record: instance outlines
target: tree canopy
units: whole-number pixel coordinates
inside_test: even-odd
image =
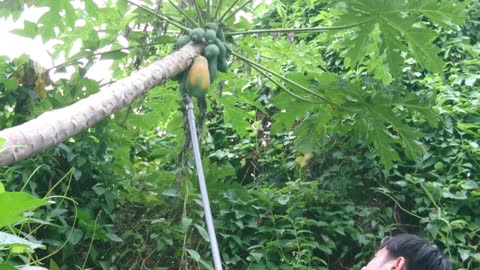
[[[196,110],[200,125],[202,157],[223,266],[228,269],[361,269],[383,238],[402,232],[416,233],[438,245],[448,255],[455,269],[479,269],[480,195],[479,53],[480,3],[475,1],[418,0],[398,1],[366,0],[325,1],[299,0],[244,1],[230,0],[107,1],[0,1],[0,18],[18,19],[28,7],[43,12],[37,21],[24,18],[23,27],[12,32],[28,38],[39,37],[49,45],[53,66],[45,70],[25,55],[14,59],[0,55],[0,165],[0,243],[0,266],[12,269],[39,266],[48,269],[213,269],[209,244],[186,124],[178,72],[187,72],[194,56],[202,53],[207,42],[191,43],[179,50],[173,45],[182,35],[212,22],[223,33],[229,71],[217,73],[205,98],[199,98]],[[106,80],[96,81],[86,76],[95,64],[111,60],[111,77],[105,74]],[[51,80],[53,74],[64,74],[63,79]]]

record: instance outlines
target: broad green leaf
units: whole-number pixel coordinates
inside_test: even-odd
[[[368,55],[368,48],[372,42],[370,35],[375,25],[370,23],[368,24],[364,24],[360,26],[358,31],[355,31],[353,35],[349,38],[349,42],[345,44],[352,44],[343,52],[342,56],[346,58],[345,63],[345,67],[356,68],[359,63]]]
[[[469,1],[460,2],[456,1],[449,1],[427,0],[410,0],[408,2],[407,9],[412,12],[420,13],[424,15],[433,22],[443,27],[448,29],[452,29],[456,25],[462,25],[466,18],[465,9]]]
[[[84,235],[83,231],[80,229],[74,229],[70,235],[69,239],[67,240],[73,245],[74,245],[78,244],[83,237]]]
[[[249,130],[251,129],[250,125],[248,121],[252,116],[246,111],[242,108],[239,107],[238,99],[233,96],[225,95],[220,99],[223,103],[224,107],[224,117],[226,123],[231,123],[232,127],[237,133],[241,138],[247,135]]]
[[[63,10],[65,13],[64,17],[63,15],[64,20],[63,21],[67,27],[74,27],[77,18],[76,15],[75,10],[72,4],[72,1],[68,0],[61,0]]]
[[[181,220],[182,231],[185,233],[187,233],[190,228],[191,225],[193,221],[192,219],[186,216],[183,216]]]
[[[283,92],[273,97],[272,102],[280,111],[273,115],[272,118],[276,121],[272,124],[271,131],[274,133],[282,131],[291,129],[294,123],[305,116],[310,107],[302,101],[299,101],[295,98],[284,92]]]
[[[38,34],[38,28],[37,24],[26,20],[25,19],[23,29],[17,29],[10,31],[13,33],[17,35],[24,36],[24,37],[33,38],[37,36]]]
[[[201,264],[208,270],[212,270],[214,269],[210,264],[206,262],[202,259],[200,254],[196,251],[191,249],[186,249],[190,257],[195,261]]]
[[[23,219],[23,213],[34,208],[49,204],[45,200],[38,199],[27,193],[21,192],[4,192],[0,194],[0,227],[5,226],[11,225]]]
[[[440,49],[432,43],[437,36],[436,32],[432,29],[418,26],[415,25],[419,22],[415,19],[410,17],[405,18],[398,12],[394,13],[386,13],[381,16],[382,20],[379,25],[386,24],[400,32],[409,46],[409,51],[415,58],[415,59],[427,69],[434,72],[441,73],[442,71],[443,63],[442,59],[438,56]],[[390,30],[389,32],[383,33],[386,35],[393,32]],[[387,48],[391,50],[399,48]],[[388,28],[382,28],[387,30]]]
[[[406,154],[410,159],[414,160],[426,152],[421,142],[416,139],[424,135],[417,130],[404,124],[396,123],[394,127],[395,127],[395,131],[399,134],[402,140],[402,145]]]
[[[201,258],[200,254],[196,251],[191,249],[187,249],[187,251],[192,258],[193,260],[197,261],[197,262],[201,260]]]
[[[14,248],[17,252],[18,253],[24,253],[33,251],[34,249],[41,248],[45,248],[45,246],[41,244],[32,242],[18,236],[3,232],[0,232],[0,246],[2,249],[5,248]]]
[[[100,39],[99,34],[95,31],[90,31],[85,33],[82,36],[82,41],[84,48],[86,48],[92,51],[94,51],[98,49],[99,47]]]
[[[433,30],[429,30],[425,28],[413,28],[408,31],[403,31],[409,45],[410,51],[417,61],[425,67],[426,69],[436,73],[442,73],[444,64],[442,60],[439,55],[440,54],[440,50],[433,42],[437,35]]]
[[[124,240],[115,234],[113,233],[106,233],[106,235],[105,233],[106,237],[112,241],[117,242],[124,242]]]
[[[390,72],[390,73],[394,79],[399,76],[404,63],[404,59],[401,55],[401,52],[405,52],[409,49],[400,41],[400,32],[396,30],[387,24],[380,25],[381,35],[381,39],[380,52],[383,52],[384,61]]]
[[[396,150],[391,146],[399,141],[393,137],[385,131],[383,123],[379,123],[377,128],[374,128],[371,132],[371,136],[375,149],[379,156],[386,169],[388,170],[393,166],[393,161],[400,160],[400,158]]]
[[[210,242],[209,236],[207,232],[202,226],[195,224],[194,225],[204,240],[206,242]]]
[[[55,27],[57,27],[59,23],[59,22],[63,21],[63,19],[57,12],[53,10],[50,10],[40,17],[38,22],[41,27],[39,30],[39,32],[41,36],[43,41],[45,42],[56,37],[55,31]]]
[[[425,119],[431,127],[436,127],[441,119],[438,113],[433,109],[434,101],[434,97],[432,96],[421,97],[411,94],[403,98],[398,100],[399,102],[398,106],[404,106],[408,108],[421,114]]]
[[[431,28],[422,27],[417,16],[408,12],[414,12],[421,13],[420,7],[424,7],[423,11],[425,11],[430,17],[439,19],[441,13],[445,11],[447,3],[438,6],[431,3],[434,1],[422,1],[424,5],[417,5],[416,10],[413,5],[409,6],[401,1],[367,0],[363,1],[348,1],[346,12],[340,18],[354,17],[358,21],[359,13],[366,17],[370,16],[370,20],[358,26],[353,33],[354,38],[346,39],[341,42],[346,50],[342,55],[346,58],[345,65],[352,67],[362,59],[368,55],[371,61],[376,60],[374,64],[371,63],[368,70],[384,82],[388,82],[393,78],[397,77],[403,64],[400,52],[408,50],[415,58],[419,64],[423,65],[427,69],[436,73],[442,73],[443,69],[443,61],[439,55],[440,49],[433,44],[433,40],[437,37],[437,33]],[[380,42],[376,42],[371,38],[373,33],[376,31],[374,25],[378,25],[380,32]],[[456,20],[451,20],[457,23],[462,21],[460,7],[454,10]],[[375,44],[380,43],[378,51],[368,49],[369,42]],[[400,40],[406,42],[409,46],[404,46]],[[384,62],[385,68],[380,62],[379,57]]]
[[[96,3],[92,0],[85,0],[85,9],[89,16],[92,17],[98,17],[98,14],[99,8]]]
[[[1,79],[0,80],[0,84],[3,84],[5,88],[5,90],[9,91],[14,90],[18,88],[18,84],[16,80],[11,79],[7,79],[3,78]]]
[[[327,124],[332,118],[331,106],[325,105],[319,108],[318,107],[318,112],[314,113],[306,118],[299,126],[295,129],[294,134],[297,138],[295,142],[295,146],[296,150],[302,153],[307,153],[320,148],[321,146],[323,136],[324,136]],[[312,136],[312,134],[316,134],[316,136]]]

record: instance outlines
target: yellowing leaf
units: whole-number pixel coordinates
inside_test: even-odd
[[[304,153],[306,154],[297,157],[296,160],[297,164],[299,164],[301,168],[305,167],[306,166],[308,162],[312,157],[313,156],[311,152],[307,153]]]
[[[240,160],[240,165],[242,169],[246,164],[246,159],[244,158]]]

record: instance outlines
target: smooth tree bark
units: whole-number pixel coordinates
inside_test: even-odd
[[[59,109],[48,111],[36,118],[21,125],[6,129],[0,131],[0,138],[5,140],[0,149],[0,166],[5,166],[29,157],[41,151],[58,144],[92,126],[101,120],[133,102],[137,98],[155,86],[176,75],[190,66],[193,58],[202,52],[204,45],[190,43],[182,48],[123,79],[103,88],[98,92],[69,106]]]

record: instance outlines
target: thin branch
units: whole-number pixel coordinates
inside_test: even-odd
[[[216,5],[213,17],[213,19],[217,18],[219,10],[221,9],[222,4],[222,0],[218,0],[217,5]]]
[[[333,101],[328,98],[305,87],[296,82],[289,79],[273,71],[242,56],[234,52],[231,52],[234,56],[248,63],[253,66],[255,66],[259,68],[268,73],[269,73],[278,78],[297,87],[310,94],[317,97],[322,100],[328,103],[337,107],[338,106],[340,106]]]
[[[369,18],[352,24],[339,26],[325,27],[302,28],[287,28],[265,29],[258,29],[246,31],[232,32],[226,32],[225,35],[228,36],[249,34],[262,33],[273,33],[271,32],[280,33],[291,32],[295,33],[306,32],[312,33],[319,32],[330,31],[341,30],[355,27],[361,25],[370,21],[374,19],[375,17],[374,18],[373,16]]]
[[[222,20],[220,20],[220,23],[226,21],[227,21],[239,11],[244,8],[247,4],[251,3],[254,0],[251,0],[247,1],[242,5],[234,11],[232,12],[226,17]]]
[[[180,24],[175,21],[168,18],[162,15],[156,13],[138,4],[133,2],[130,0],[124,0],[128,3],[132,5],[136,6],[141,9],[163,20],[173,25],[182,30],[189,32],[191,29]]]
[[[167,1],[178,10],[185,18],[186,19],[193,25],[199,27],[199,26],[198,22],[197,22],[190,17],[185,11],[170,0]]]
[[[224,14],[220,17],[218,21],[221,22],[222,22],[224,17],[228,15],[229,11],[234,7],[239,0],[235,0],[227,9]]]
[[[207,4],[207,13],[205,17],[206,18],[206,22],[211,21],[212,11],[213,0],[206,0]]]
[[[321,102],[314,101],[301,96],[296,94],[292,91],[278,82],[271,78],[271,75],[266,74],[266,73],[257,67],[252,65],[251,65],[255,70],[268,79],[273,83],[286,92],[292,96],[298,99],[308,102],[318,104]]]
[[[192,1],[194,2],[195,10],[196,8],[197,15],[199,18],[200,25],[204,25],[205,23],[204,19],[201,13],[201,10],[197,2],[197,0]]]
[[[73,58],[68,60],[63,63],[59,64],[47,69],[47,71],[53,70],[67,65],[73,62],[75,62],[81,59],[89,58],[92,57],[106,54],[113,53],[125,50],[129,50],[133,49],[137,47],[148,47],[157,45],[164,44],[164,42],[155,42],[157,43],[153,43],[141,45],[135,45],[133,46],[116,49],[103,52],[94,52],[88,55],[84,55]]]

